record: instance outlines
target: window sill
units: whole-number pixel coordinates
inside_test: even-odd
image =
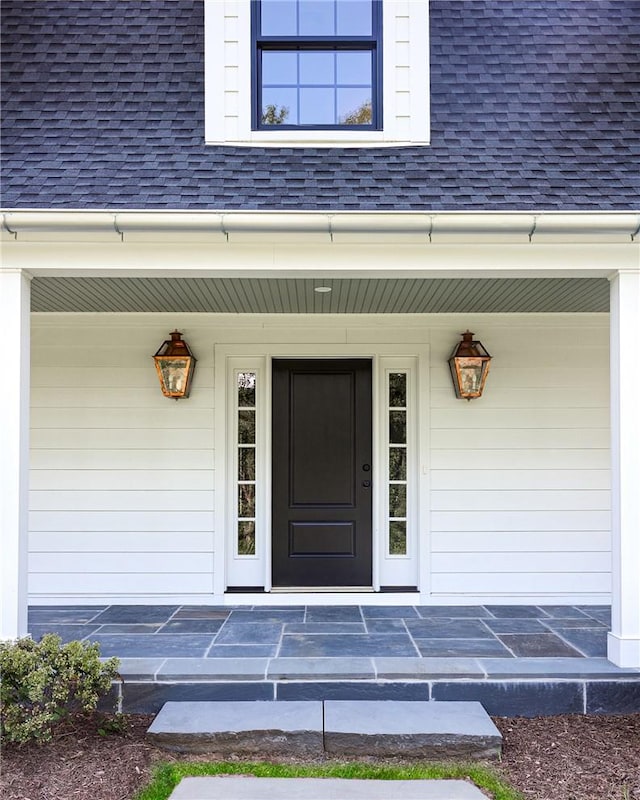
[[[397,139],[390,138],[382,131],[324,131],[258,131],[252,132],[245,138],[232,139],[230,138],[207,140],[206,145],[271,148],[296,147],[332,148],[336,147],[345,148],[402,147],[415,146],[427,146],[431,143],[426,139],[422,141]]]

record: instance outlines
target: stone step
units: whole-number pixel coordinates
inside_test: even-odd
[[[148,739],[163,748],[183,752],[214,752],[220,755],[233,754],[266,757],[270,755],[318,755],[326,753],[344,756],[372,755],[435,759],[460,758],[499,758],[501,750],[501,735],[481,705],[477,702],[351,701],[305,701],[201,702],[167,702],[148,730]]]
[[[366,755],[387,756],[401,755],[431,759],[454,758],[499,758],[501,750],[501,734],[479,702],[348,701],[324,701],[324,746],[326,752],[337,755],[354,756]]]

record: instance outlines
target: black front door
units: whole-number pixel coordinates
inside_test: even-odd
[[[272,461],[272,580],[274,586],[371,586],[372,520],[372,414],[371,361],[362,359],[337,360],[273,360]]]

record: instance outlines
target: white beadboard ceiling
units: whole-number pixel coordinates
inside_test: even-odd
[[[609,308],[609,284],[605,278],[357,279],[163,278],[35,277],[32,283],[32,312],[152,312],[253,313],[535,313],[607,312]],[[315,293],[314,286],[332,286],[331,293]]]

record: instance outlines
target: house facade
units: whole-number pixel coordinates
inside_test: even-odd
[[[237,604],[613,604],[609,659],[622,666],[640,666],[640,374],[634,365],[640,314],[638,55],[633,39],[640,23],[639,3],[541,0],[325,0],[318,2],[167,0],[9,2],[3,8],[3,199],[0,303],[10,378],[2,395],[2,636],[25,633],[27,604],[174,603]],[[483,395],[470,401],[455,397],[448,361],[463,332],[471,330],[493,357]],[[174,329],[180,331],[197,360],[190,396],[175,400],[162,395],[152,357]]]

